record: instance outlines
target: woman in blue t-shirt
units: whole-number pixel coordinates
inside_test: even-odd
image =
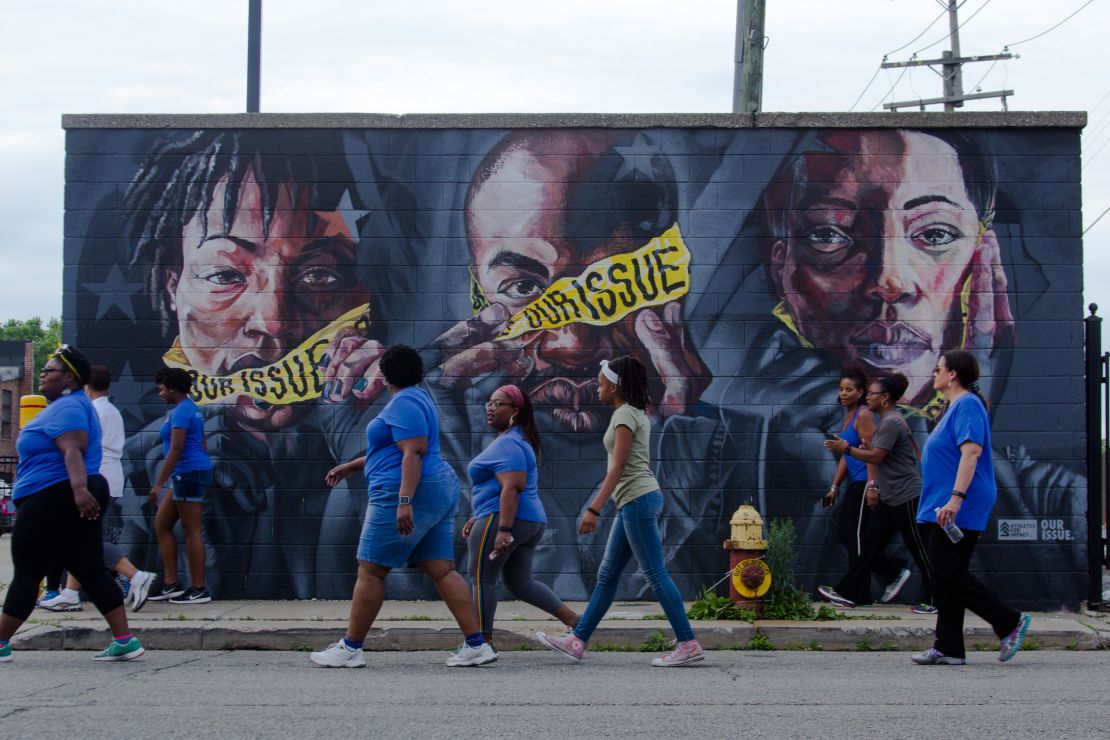
[[[206,451],[204,437],[204,415],[189,396],[193,380],[188,372],[179,368],[163,368],[156,373],[155,380],[159,397],[172,407],[160,429],[164,459],[149,496],[150,502],[158,506],[154,524],[163,566],[163,583],[160,591],[149,597],[149,601],[168,601],[175,604],[201,604],[210,602],[212,597],[206,586],[205,553],[201,522],[205,499],[213,481],[213,465]],[[191,586],[187,589],[178,581],[177,562],[177,540],[173,530],[178,520],[182,523]],[[172,495],[163,496],[160,503],[157,496],[172,476]]]
[[[417,386],[423,379],[424,365],[415,349],[401,344],[388,348],[379,361],[379,368],[392,397],[383,409],[367,426],[367,455],[330,469],[324,480],[331,487],[361,469],[367,478],[369,502],[357,551],[358,568],[346,637],[309,657],[319,666],[356,668],[366,666],[362,644],[385,598],[385,580],[390,571],[414,563],[431,579],[464,633],[465,643],[446,663],[450,666],[476,666],[494,661],[498,657],[482,636],[467,581],[454,569],[454,524],[460,497],[459,478],[441,456],[438,419],[435,406],[427,392]]]
[[[97,413],[83,388],[90,376],[90,363],[80,351],[63,345],[47,362],[39,374],[39,391],[49,403],[20,433],[17,442],[19,460],[12,497],[18,511],[12,534],[11,549],[14,573],[0,616],[0,663],[13,659],[9,640],[33,611],[39,584],[53,563],[58,562],[82,583],[85,590],[108,623],[115,640],[94,658],[103,661],[129,660],[140,657],[146,651],[130,633],[122,593],[102,559],[101,513],[111,500],[107,480],[99,473],[101,461],[101,431]]]
[[[532,403],[525,393],[515,385],[504,385],[494,391],[485,405],[487,422],[499,435],[468,465],[468,472],[472,485],[472,515],[462,529],[463,538],[469,538],[469,574],[474,587],[479,622],[486,642],[492,639],[494,617],[497,605],[497,586],[500,579],[512,595],[549,613],[569,627],[575,627],[579,616],[561,601],[548,586],[535,580],[532,575],[532,564],[535,551],[542,539],[547,519],[538,494],[537,456],[541,446],[539,433],[534,420]]]
[[[997,495],[991,452],[992,448],[989,406],[978,390],[979,366],[973,354],[963,350],[945,351],[934,370],[933,388],[943,394],[948,408],[929,437],[923,452],[923,482],[917,521],[922,522],[935,591],[935,604],[938,610],[934,645],[911,659],[918,664],[962,665],[966,663],[963,633],[964,612],[967,608],[989,623],[1000,639],[1000,661],[1009,661],[1018,651],[1030,622],[1029,614],[1020,614],[1002,603],[999,598],[969,572],[971,555],[986,526]],[[962,538],[951,529],[954,524],[962,533]]]

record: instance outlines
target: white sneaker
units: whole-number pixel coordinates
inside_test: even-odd
[[[69,589],[64,589],[55,597],[41,602],[39,606],[50,611],[58,612],[79,611],[83,610],[83,604],[78,593]]]
[[[894,600],[911,576],[911,571],[907,568],[903,568],[895,580],[888,585],[880,599],[880,603],[889,603]]]
[[[134,612],[140,611],[145,604],[147,600],[151,586],[154,580],[154,574],[140,570],[130,579],[130,589],[125,604]]]
[[[473,648],[463,644],[458,651],[447,661],[447,665],[453,667],[470,667],[483,665],[497,660],[498,655],[489,643],[483,643],[479,648]]]
[[[366,662],[362,648],[351,651],[341,639],[323,651],[311,653],[310,658],[315,665],[326,667],[355,668],[366,667]]]

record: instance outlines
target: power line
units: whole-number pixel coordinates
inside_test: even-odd
[[[872,112],[879,108],[882,104],[893,92],[906,73],[909,67],[903,67],[901,73],[888,91],[871,110]]]
[[[882,60],[884,63],[889,56],[910,46],[923,36],[935,25],[937,21],[944,17],[948,11],[942,0],[936,0],[944,9],[925,28],[920,31],[918,35],[903,45],[884,54]],[[874,74],[848,110],[850,112],[856,107],[868,91],[882,69],[881,64],[876,69]],[[960,7],[969,0],[963,0]]]
[[[954,31],[960,30],[983,10],[993,0],[985,0],[985,2],[973,13],[957,25]],[[926,46],[919,49],[914,52],[914,56],[938,44],[948,40],[951,36],[951,31],[950,33]],[[958,10],[969,1],[965,0],[955,8]]]
[[[1110,210],[1110,205],[1082,232],[1081,236],[1085,236],[1085,234],[1099,222]]]
[[[1088,1],[1055,25],[1036,35],[1020,41],[1008,44],[1003,48],[1008,48],[1016,45],[1023,44],[1041,37],[1054,30],[1062,25],[1088,6],[1094,2],[1094,0],[1086,0]]]

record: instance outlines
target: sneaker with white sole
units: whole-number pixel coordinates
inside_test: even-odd
[[[342,639],[324,650],[310,653],[310,660],[317,666],[343,668],[359,668],[367,666],[362,648],[352,650],[347,647]]]
[[[541,644],[575,663],[580,662],[585,650],[585,642],[569,631],[563,636],[551,636],[541,631],[537,635],[537,639]]]
[[[851,600],[838,594],[832,586],[822,585],[817,588],[818,593],[828,601],[839,607],[846,608],[853,608],[857,605]]]
[[[651,661],[652,666],[661,667],[675,667],[692,664],[704,660],[704,652],[696,640],[675,643],[675,649]]]
[[[484,642],[478,648],[470,647],[464,643],[454,655],[446,661],[446,665],[453,667],[475,667],[496,661],[499,657],[490,644]]]
[[[1030,615],[1022,613],[1019,618],[1018,624],[1012,632],[1000,641],[1000,646],[999,661],[1004,662],[1008,661],[1014,657],[1020,649],[1027,631],[1031,623],[1031,619]]]
[[[206,587],[200,589],[191,587],[180,595],[169,599],[169,603],[181,605],[198,604],[204,604],[212,601],[212,596]]]
[[[83,610],[83,604],[78,593],[69,589],[63,589],[58,595],[50,599],[45,599],[39,604],[43,608],[55,612],[62,612],[79,611]]]
[[[931,647],[924,652],[911,655],[911,661],[916,664],[921,665],[966,665],[966,659],[947,656],[934,648]]]
[[[907,568],[903,568],[895,579],[886,588],[880,599],[880,603],[889,603],[895,599],[911,576],[911,571]]]
[[[130,590],[125,603],[133,612],[137,612],[141,610],[145,604],[148,598],[150,590],[154,580],[154,574],[140,570],[130,578]]]
[[[36,606],[42,607],[43,602],[51,600],[57,597],[61,592],[57,590],[46,590],[42,593],[41,597],[36,600]]]
[[[177,582],[171,583],[163,583],[160,589],[155,591],[153,594],[148,596],[148,600],[154,602],[167,601],[173,598],[179,597],[185,593],[187,589]]]
[[[938,613],[938,609],[933,605],[925,603],[920,603],[911,607],[911,612],[916,614],[929,615],[934,615]]]
[[[141,657],[146,651],[135,637],[131,637],[126,643],[120,643],[116,640],[112,640],[108,647],[94,656],[94,660],[99,661],[128,661]]]

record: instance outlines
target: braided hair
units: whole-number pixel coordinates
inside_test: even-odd
[[[630,355],[626,355],[609,362],[610,367],[617,373],[619,380],[618,384],[621,397],[624,401],[645,412],[650,407],[649,386],[646,368],[641,361]]]

